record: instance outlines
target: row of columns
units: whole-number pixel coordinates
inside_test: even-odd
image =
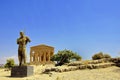
[[[49,62],[50,61],[51,53],[53,53],[49,51],[49,52],[44,51],[46,52],[32,52],[31,50],[30,57],[30,62],[33,62],[31,63],[36,62]]]

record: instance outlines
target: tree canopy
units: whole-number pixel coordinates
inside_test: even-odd
[[[67,49],[59,51],[58,50],[57,54],[54,54],[51,58],[52,61],[62,62],[64,63],[71,62],[69,61],[73,59],[80,60],[83,58],[77,54],[77,53],[70,50],[65,50]]]
[[[14,59],[10,58],[11,59],[7,59],[7,61],[4,67],[6,68],[10,68],[14,66],[15,64]]]

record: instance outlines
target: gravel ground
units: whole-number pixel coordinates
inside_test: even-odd
[[[120,67],[114,67],[116,66],[106,68],[96,69],[89,70],[89,69],[84,70],[80,70],[65,72],[60,73],[56,72],[51,72],[51,74],[41,74],[42,69],[44,69],[49,66],[34,66],[35,72],[34,70],[34,75],[29,77],[19,78],[8,77],[10,76],[10,71],[4,71],[4,69],[0,69],[0,80],[120,80]]]

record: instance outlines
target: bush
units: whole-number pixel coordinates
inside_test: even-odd
[[[94,60],[96,60],[106,58],[110,58],[112,57],[108,54],[103,54],[103,52],[99,52],[99,53],[93,55],[92,58]]]
[[[76,53],[70,50],[65,50],[67,49],[60,51],[58,51],[58,53],[52,56],[51,59],[53,61],[57,61],[57,63],[62,62],[62,63],[66,63],[71,62],[69,61],[73,59],[80,60],[83,58]]]
[[[104,58],[110,58],[112,57],[108,54],[104,54]]]
[[[92,57],[93,60],[102,59],[103,57],[103,53],[101,51],[100,53],[94,54]]]
[[[7,62],[4,67],[6,68],[10,68],[14,66],[15,65],[14,60],[15,59],[9,58],[11,59],[7,59]]]

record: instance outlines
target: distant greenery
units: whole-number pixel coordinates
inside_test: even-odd
[[[112,57],[108,54],[104,54],[104,58],[110,58]]]
[[[92,57],[93,61],[94,60],[106,58],[110,58],[112,57],[108,54],[104,54],[103,52],[101,52],[94,54]]]
[[[10,68],[14,66],[15,64],[14,59],[10,58],[9,60],[8,58],[4,67],[6,68]]]
[[[65,50],[67,49],[59,51],[58,50],[57,54],[53,54],[55,55],[51,57],[51,60],[54,61],[60,62],[60,61],[64,63],[66,63],[71,62],[69,61],[73,59],[80,60],[83,58],[76,53],[70,50]]]

